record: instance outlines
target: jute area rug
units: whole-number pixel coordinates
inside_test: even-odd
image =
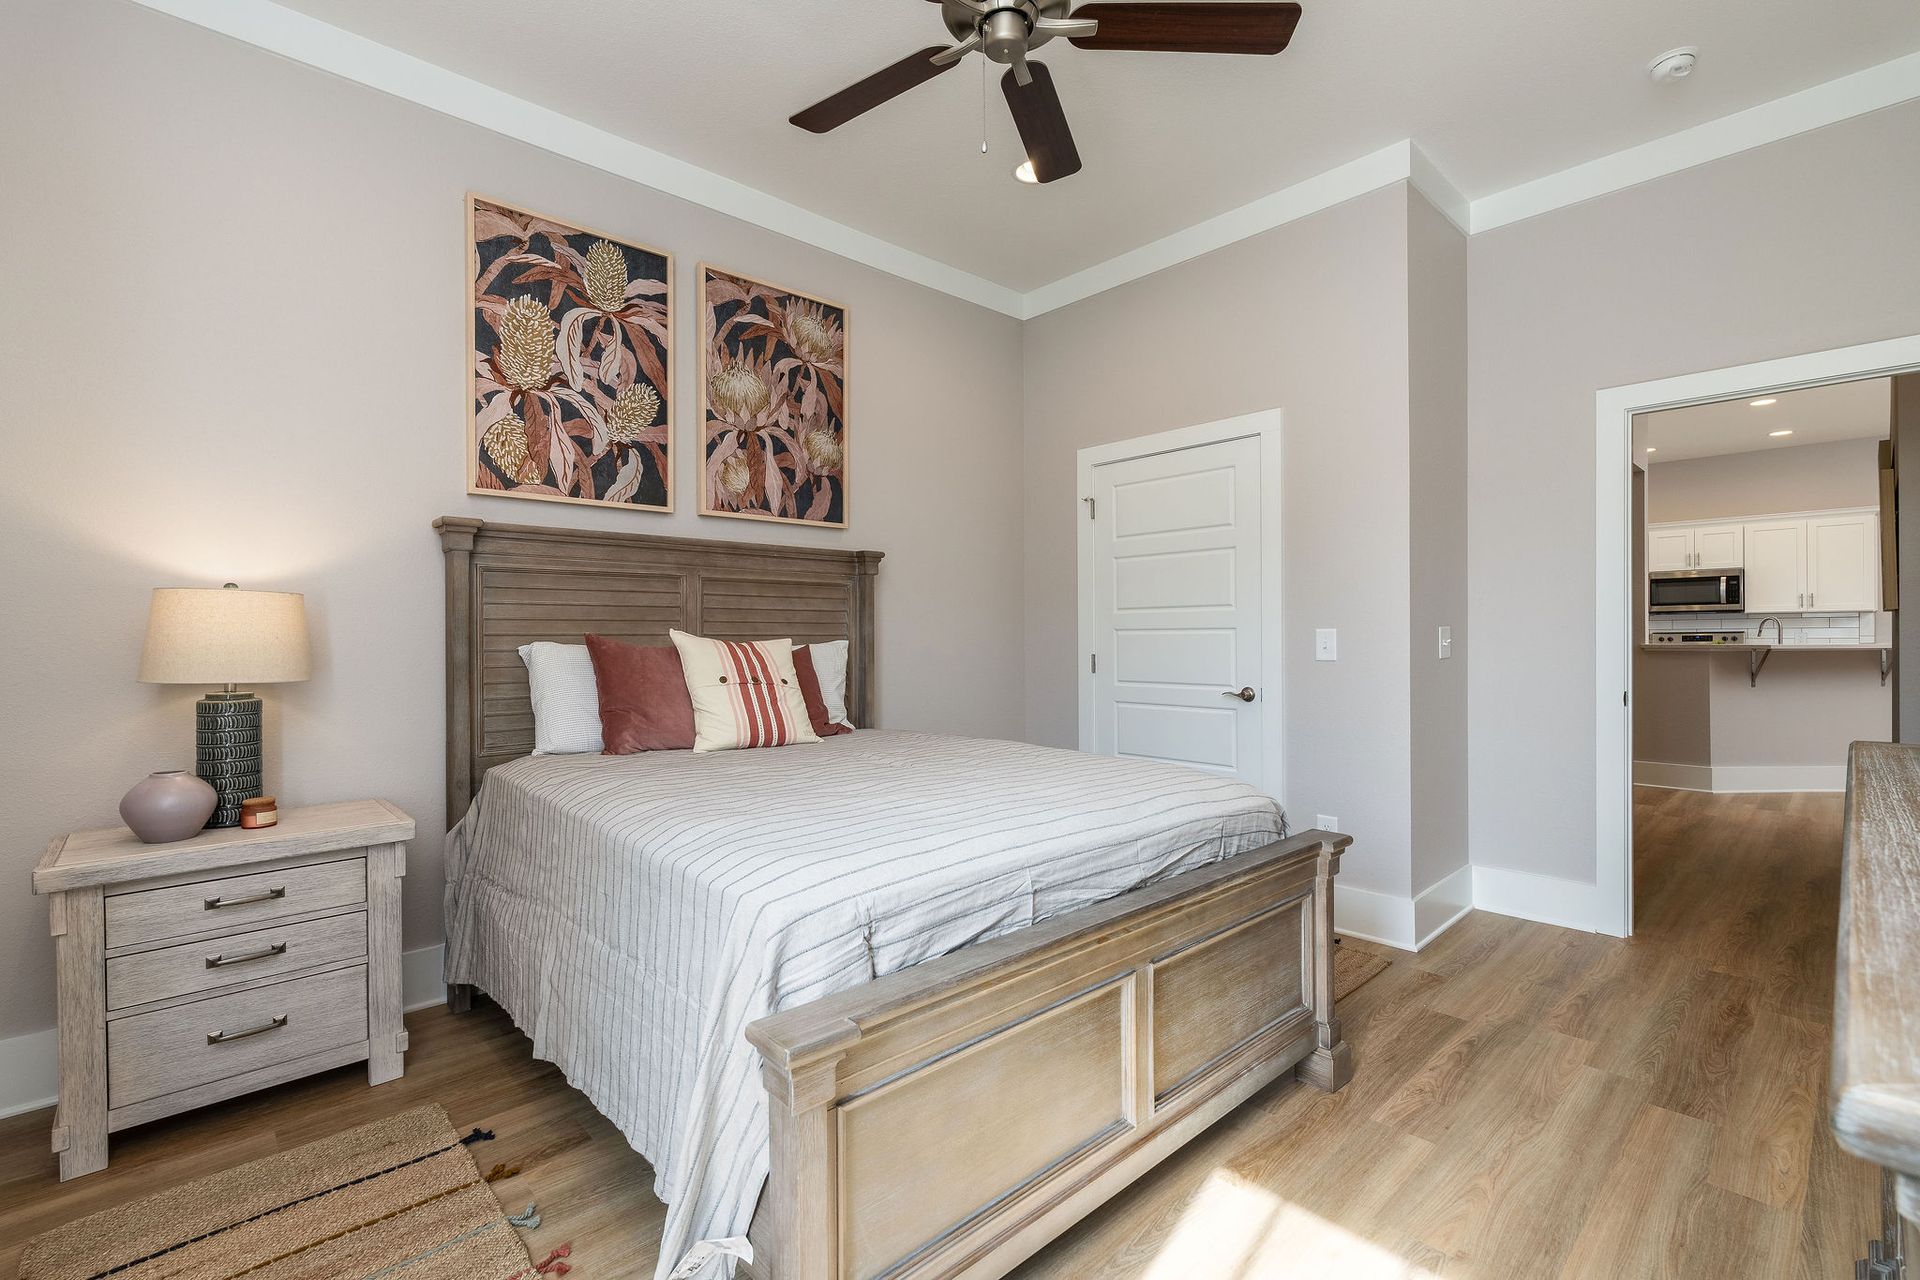
[[[1348,942],[1334,948],[1334,992],[1336,1001],[1345,999],[1388,968],[1391,962],[1388,958],[1376,952],[1360,949]]]
[[[537,1268],[476,1165],[467,1145],[491,1134],[456,1135],[441,1107],[430,1104],[59,1226],[27,1243],[20,1280],[265,1280],[340,1280],[351,1277],[390,1280],[532,1280]]]

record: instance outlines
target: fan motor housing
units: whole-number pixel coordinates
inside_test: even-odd
[[[1004,64],[1049,42],[1053,37],[1049,33],[1034,30],[1040,18],[1066,18],[1075,0],[1003,0],[999,3],[989,2],[989,11],[984,17],[965,5],[942,0],[943,20],[955,41],[963,41],[979,33],[982,38],[981,49],[991,61]]]

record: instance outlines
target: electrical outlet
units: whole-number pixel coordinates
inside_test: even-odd
[[[1316,816],[1315,825],[1318,829],[1330,831],[1339,831],[1339,821],[1336,816],[1321,814]]]

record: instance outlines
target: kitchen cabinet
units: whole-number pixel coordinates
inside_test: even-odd
[[[1756,519],[1737,523],[1649,526],[1647,547],[1650,570],[1742,567],[1746,614],[1867,611],[1880,608],[1880,548],[1877,512],[1867,508]]]
[[[1749,523],[1745,532],[1744,596],[1746,612],[1762,614],[1799,612],[1806,607],[1806,548],[1807,522],[1799,519]]]
[[[1806,553],[1807,609],[1822,612],[1846,612],[1878,609],[1880,592],[1878,519],[1873,513],[1843,512],[1809,518],[1806,522]]]
[[[1701,568],[1707,569],[1738,568],[1743,564],[1745,526],[1742,522],[1710,525],[1675,525],[1649,526],[1647,545],[1648,570],[1652,572]]]

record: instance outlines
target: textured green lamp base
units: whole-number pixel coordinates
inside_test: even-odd
[[[206,826],[211,828],[239,826],[243,800],[262,794],[262,758],[261,745],[262,701],[252,692],[210,693],[196,703],[196,774],[213,786],[218,796],[217,808]]]

